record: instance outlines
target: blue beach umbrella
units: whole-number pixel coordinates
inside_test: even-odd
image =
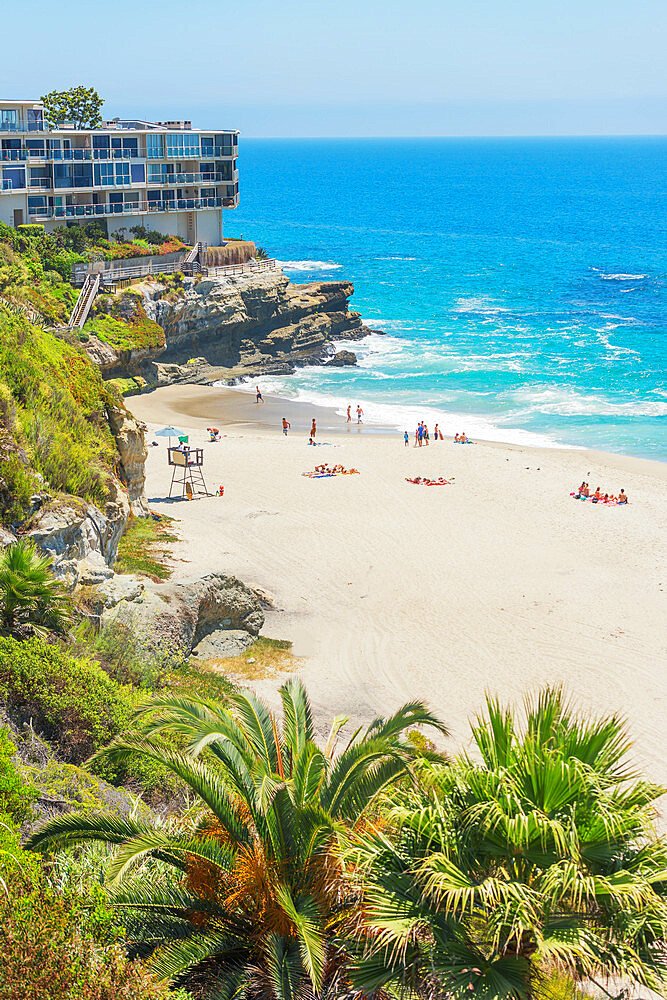
[[[169,444],[171,447],[171,437],[179,437],[185,434],[185,432],[181,430],[177,429],[172,426],[169,426],[155,432],[155,436],[162,437],[169,437]]]

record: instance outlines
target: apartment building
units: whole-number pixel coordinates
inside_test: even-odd
[[[219,246],[223,233],[223,211],[238,206],[238,131],[196,129],[187,121],[154,123],[113,119],[94,129],[80,129],[64,123],[52,128],[46,122],[42,103],[33,101],[0,101],[0,220],[10,226],[39,222],[49,231],[58,226],[84,223],[98,218],[109,234],[138,225],[167,234],[176,234],[188,243],[199,241]]]

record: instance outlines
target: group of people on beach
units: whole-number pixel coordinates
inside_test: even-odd
[[[301,473],[304,477],[311,478],[332,477],[330,476],[359,474],[359,470],[355,468],[346,469],[343,465],[339,464],[330,467],[328,463],[323,463],[314,467],[314,472]]]
[[[603,494],[599,485],[592,494],[588,483],[584,481],[580,486],[579,489],[571,494],[576,500],[588,500],[594,503],[598,503],[622,505],[628,503],[628,496],[622,488],[617,496],[607,492]]]
[[[359,404],[357,404],[356,409],[357,423],[360,424],[362,423],[363,414],[363,410]],[[346,422],[350,423],[352,419],[351,412],[351,404],[348,404],[347,409]]]
[[[428,446],[431,440],[428,426],[426,425],[424,421],[420,421],[415,429],[414,446],[417,447]],[[443,440],[443,436],[436,422],[434,429],[434,441]],[[404,440],[406,448],[409,444],[409,436],[408,431],[404,431]]]
[[[420,421],[415,430],[414,443],[414,447],[429,446],[431,439],[428,427],[424,421]],[[454,438],[454,443],[468,444],[472,443],[463,431],[461,434],[457,433]],[[439,426],[436,422],[434,429],[433,436],[433,441],[444,440],[442,432],[439,428]],[[408,448],[410,439],[407,429],[404,433],[404,446]]]

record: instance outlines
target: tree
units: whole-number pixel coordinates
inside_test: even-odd
[[[516,714],[487,699],[487,716],[472,727],[481,760],[462,755],[449,766],[424,765],[420,790],[407,790],[394,807],[395,840],[379,833],[365,837],[356,851],[367,922],[357,944],[356,984],[366,990],[411,987],[416,995],[520,999],[546,995],[541,985],[555,968],[577,980],[596,977],[623,977],[662,993],[667,982],[665,943],[667,932],[667,843],[652,833],[653,804],[663,791],[638,778],[623,761],[630,744],[618,717],[591,721],[571,713],[559,690],[548,689],[528,705],[525,725],[521,728]]]
[[[95,89],[77,86],[64,91],[53,91],[41,97],[44,108],[45,120],[52,126],[58,126],[64,123],[72,123],[78,128],[97,128],[103,123],[100,112],[104,102]]]
[[[445,729],[420,703],[408,704],[388,719],[376,718],[365,731],[357,730],[340,754],[335,749],[345,719],[336,718],[323,751],[314,741],[311,708],[302,683],[291,679],[280,690],[283,709],[282,725],[251,691],[233,694],[226,703],[174,698],[156,703],[140,716],[141,732],[113,742],[100,756],[115,765],[138,756],[160,764],[184,781],[200,803],[195,822],[184,833],[159,823],[107,814],[69,815],[53,820],[31,837],[30,849],[49,850],[91,840],[106,842],[117,850],[110,870],[116,887],[114,903],[136,917],[133,928],[144,947],[159,945],[152,964],[159,976],[202,990],[206,997],[272,997],[276,1000],[340,995],[345,955],[339,936],[354,914],[337,848],[338,839],[363,824],[382,790],[406,772],[414,753],[404,735],[410,727],[423,724]],[[179,737],[186,749],[178,753],[165,742],[165,737]]]
[[[51,558],[39,555],[31,542],[20,540],[9,545],[0,556],[0,632],[21,638],[30,635],[66,634],[72,623],[72,602],[53,575]]]

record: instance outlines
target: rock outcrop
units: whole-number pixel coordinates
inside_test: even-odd
[[[112,363],[106,349],[91,337],[88,353],[109,376],[122,375],[141,376],[149,385],[166,384],[176,381],[196,381],[233,380],[261,373],[290,373],[299,365],[325,362],[333,353],[332,341],[361,339],[371,331],[363,325],[360,314],[348,309],[353,287],[349,281],[294,284],[277,268],[225,277],[188,279],[177,289],[156,281],[147,281],[133,287],[133,295],[143,294],[143,310],[148,321],[161,327],[165,336],[164,345],[118,353]],[[188,364],[192,359],[207,362],[212,371]]]
[[[148,516],[148,507],[144,492],[145,482],[145,463],[147,455],[147,449],[145,437],[146,425],[137,419],[124,407],[109,407],[108,414],[109,425],[115,440],[120,460],[119,475],[127,491],[131,512],[136,516]]]
[[[201,577],[188,579],[173,583],[158,584],[132,576],[118,575],[97,589],[102,603],[101,618],[103,623],[117,622],[131,628],[139,645],[164,655],[187,657],[200,642],[210,636],[219,641],[222,633],[228,630],[237,642],[242,632],[250,640],[259,633],[265,620],[257,594],[236,578],[218,573],[212,573]]]
[[[126,494],[117,481],[111,480],[112,495],[102,511],[91,503],[72,497],[47,502],[32,518],[27,536],[44,552],[52,558],[54,575],[71,589],[78,585],[94,585],[112,577],[119,543],[130,513],[130,504]]]

